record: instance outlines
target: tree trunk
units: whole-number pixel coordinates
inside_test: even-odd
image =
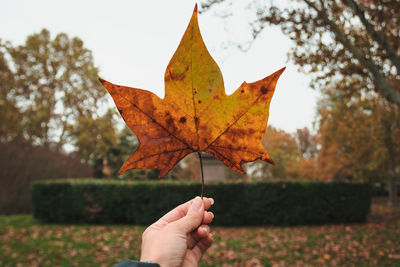
[[[94,160],[92,165],[93,169],[93,174],[95,178],[103,178],[103,158],[99,158],[99,159]]]
[[[395,174],[392,174],[389,180],[389,198],[388,205],[391,206],[395,207],[399,206],[398,198],[397,185],[397,178]]]
[[[394,149],[394,143],[392,139],[392,128],[396,128],[391,126],[396,126],[397,121],[392,125],[387,119],[383,118],[382,121],[384,128],[385,132],[385,136],[384,140],[388,155],[388,163],[389,195],[389,199],[388,204],[391,206],[398,206],[397,185],[397,178],[396,159],[396,155]]]

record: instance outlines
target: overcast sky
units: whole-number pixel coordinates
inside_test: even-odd
[[[76,36],[83,40],[87,48],[93,51],[95,63],[100,69],[101,77],[118,84],[149,90],[162,97],[164,96],[164,74],[166,66],[176,49],[189,21],[196,1],[184,0],[153,1],[149,0],[117,0],[113,1],[99,0],[71,0],[67,1],[49,0],[2,0],[0,11],[0,39],[11,41],[14,45],[22,44],[27,36],[44,28],[49,29],[53,37],[58,33],[65,32],[71,37]],[[224,78],[226,91],[229,94],[236,90],[243,81],[252,82],[269,75],[284,66],[288,67],[279,80],[276,91],[271,103],[269,123],[274,126],[290,132],[306,126],[311,128],[315,113],[317,93],[309,88],[309,79],[303,74],[298,73],[295,66],[287,61],[287,54],[291,42],[275,28],[266,28],[247,53],[237,50],[234,45],[226,47],[229,42],[245,42],[249,36],[249,17],[244,8],[244,0],[235,1],[231,18],[224,21],[211,12],[200,15],[199,22],[204,41],[214,59],[220,67]]]

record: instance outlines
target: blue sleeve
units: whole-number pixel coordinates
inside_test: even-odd
[[[114,267],[160,267],[160,265],[155,263],[139,262],[140,261],[127,260],[125,259],[113,266]]]

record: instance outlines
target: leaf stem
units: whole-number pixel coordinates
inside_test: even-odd
[[[203,166],[201,152],[197,152],[200,160],[201,176],[202,185],[201,190],[201,199],[203,199],[204,185],[204,181]]]

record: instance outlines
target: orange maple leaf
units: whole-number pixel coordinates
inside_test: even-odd
[[[193,15],[181,41],[165,72],[165,98],[161,99],[149,91],[117,85],[101,79],[100,80],[112,97],[121,115],[128,126],[137,137],[140,143],[137,149],[120,168],[120,174],[130,169],[160,169],[160,177],[165,175],[182,159],[187,155],[194,152],[206,152],[212,154],[227,166],[241,173],[245,173],[241,165],[259,159],[273,164],[272,159],[265,150],[261,143],[267,125],[270,102],[278,79],[284,68],[261,80],[251,83],[244,82],[232,95],[226,96],[221,71],[209,53],[202,39],[198,25],[197,4]]]

